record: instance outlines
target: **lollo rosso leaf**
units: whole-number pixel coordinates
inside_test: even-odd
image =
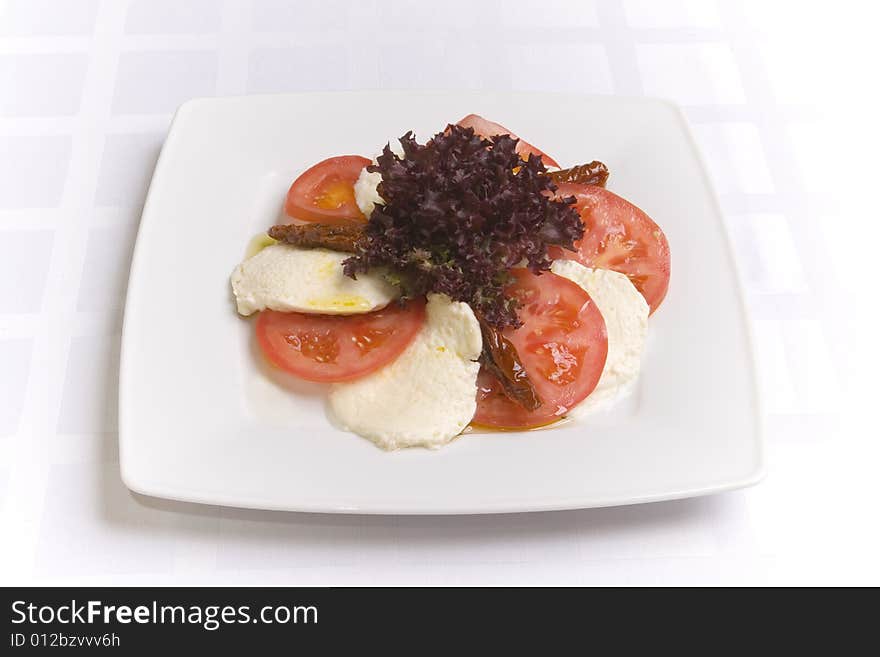
[[[345,273],[353,277],[376,268],[395,273],[407,298],[431,292],[444,293],[454,300],[468,302],[487,324],[499,329],[519,325],[516,300],[505,294],[511,268],[524,264],[536,274],[551,268],[548,247],[556,246],[571,250],[585,230],[573,206],[574,198],[552,199],[556,186],[548,174],[541,158],[531,153],[525,161],[516,152],[517,140],[505,134],[485,139],[476,135],[472,128],[451,125],[422,145],[409,132],[399,139],[405,157],[398,157],[387,144],[369,172],[380,172],[382,179],[377,190],[385,205],[376,205],[367,224],[365,238],[356,242],[354,255],[344,262]]]

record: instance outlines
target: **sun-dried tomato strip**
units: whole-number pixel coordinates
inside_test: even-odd
[[[301,225],[287,224],[274,226],[268,230],[268,235],[279,242],[307,248],[324,248],[336,251],[353,253],[359,240],[363,238],[365,233],[365,224],[332,224],[310,223]]]
[[[606,165],[599,161],[592,161],[592,162],[556,171],[550,172],[547,174],[555,183],[575,183],[599,186],[604,188],[610,173]]]

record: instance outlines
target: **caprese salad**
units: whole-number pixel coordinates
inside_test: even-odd
[[[415,446],[440,447],[471,426],[502,430],[526,430],[606,405],[626,392],[638,376],[648,320],[664,299],[670,278],[670,252],[663,230],[639,208],[604,188],[610,172],[600,161],[567,168],[500,125],[471,114],[420,144],[410,131],[372,160],[358,155],[334,156],[309,168],[292,183],[285,201],[286,223],[272,226],[230,278],[238,312],[245,317],[258,313],[254,326],[262,354],[272,365],[304,379],[328,384],[329,410],[338,424],[386,449]]]

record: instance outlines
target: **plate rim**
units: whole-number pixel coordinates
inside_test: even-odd
[[[173,114],[151,177],[138,225],[128,275],[121,330],[117,403],[119,473],[124,485],[135,494],[181,502],[256,510],[338,514],[411,516],[432,515],[483,515],[544,512],[621,506],[677,500],[716,494],[753,486],[766,478],[765,412],[758,377],[758,368],[753,322],[747,305],[740,262],[736,258],[729,229],[705,159],[682,107],[670,99],[653,96],[500,90],[423,90],[377,89],[373,90],[345,90],[194,97],[182,103]],[[611,496],[586,500],[575,498],[536,503],[480,502],[479,508],[453,504],[413,508],[375,503],[364,506],[301,502],[288,504],[275,504],[255,499],[233,498],[181,488],[170,489],[145,481],[133,473],[127,458],[124,438],[127,401],[125,381],[129,378],[128,335],[131,330],[132,285],[141,277],[144,241],[142,237],[156,187],[154,183],[167,166],[166,162],[180,131],[175,129],[183,117],[201,104],[219,104],[255,98],[291,98],[320,95],[395,94],[432,94],[479,95],[487,93],[507,94],[523,96],[576,98],[583,101],[602,102],[624,101],[661,104],[672,110],[697,163],[724,242],[727,259],[733,271],[737,306],[744,325],[745,346],[748,354],[750,392],[754,401],[755,427],[755,456],[753,469],[743,476],[718,484],[640,495]]]

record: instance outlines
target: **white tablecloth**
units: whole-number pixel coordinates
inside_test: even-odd
[[[871,22],[856,3],[811,9],[795,2],[446,0],[437,3],[370,0],[0,0],[0,583],[473,584],[641,584],[880,583],[876,473],[878,462],[876,329],[878,212],[858,196],[877,185],[870,134],[877,119],[864,103],[877,75],[859,70],[859,62],[880,62]],[[357,517],[243,511],[149,499],[130,494],[118,478],[116,396],[120,325],[130,254],[147,185],[173,109],[192,96],[332,89],[485,88],[666,96],[684,105],[714,177],[737,253],[756,336],[767,432],[768,478],[755,488],[712,497],[615,509],[480,517]]]

